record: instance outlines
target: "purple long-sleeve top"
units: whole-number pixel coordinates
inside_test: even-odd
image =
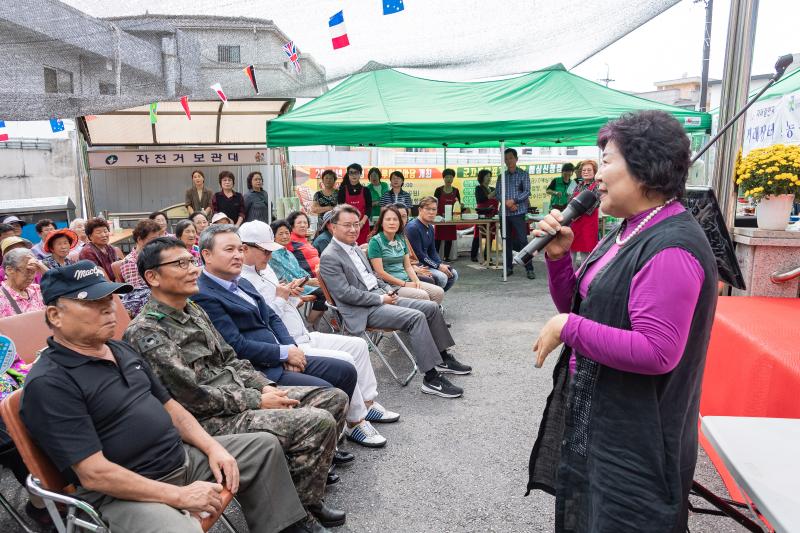
[[[628,306],[631,330],[610,327],[571,313],[561,333],[561,340],[582,355],[599,363],[618,370],[653,375],[667,373],[677,366],[684,351],[694,311],[704,279],[704,273],[700,264],[694,256],[682,248],[667,248],[654,255],[634,277],[630,287]],[[559,313],[569,313],[577,278],[568,253],[563,258],[553,261],[547,259],[550,292]],[[598,272],[615,257],[621,247],[614,243],[609,250],[589,267],[578,288],[581,298],[586,297],[590,283]],[[684,212],[684,207],[675,201],[662,210],[646,224],[642,231],[669,217]],[[649,214],[649,210],[627,219],[623,239]],[[575,355],[570,359],[570,371],[575,373]]]

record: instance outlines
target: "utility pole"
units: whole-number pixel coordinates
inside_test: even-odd
[[[609,63],[605,63],[607,70],[606,77],[604,78],[598,79],[598,81],[603,82],[604,82],[606,87],[608,87],[610,82],[615,81],[617,81],[615,79],[611,79],[610,76],[610,68],[608,64]]]
[[[705,4],[706,14],[704,34],[703,55],[700,93],[699,106],[699,111],[703,112],[707,111],[709,66],[710,60],[710,44],[712,23],[713,7],[713,0],[694,0],[695,3],[704,2]]]

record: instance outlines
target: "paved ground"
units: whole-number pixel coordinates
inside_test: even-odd
[[[530,281],[519,271],[503,285],[499,271],[473,270],[463,258],[457,264],[463,276],[459,284],[447,294],[446,305],[459,359],[474,366],[474,375],[452,379],[467,390],[463,399],[445,400],[421,394],[419,376],[405,389],[396,384],[377,358],[373,361],[379,381],[380,402],[403,415],[400,423],[378,427],[390,442],[383,450],[370,450],[347,443],[344,448],[357,453],[357,463],[339,470],[343,481],[329,490],[327,503],[348,510],[347,524],[336,532],[552,532],[553,498],[540,492],[524,498],[528,459],[551,380],[553,356],[542,370],[533,368],[531,347],[540,328],[555,312],[549,297],[542,263],[537,263],[538,280]],[[728,518],[691,516],[691,532],[744,532]],[[710,463],[701,452],[696,479],[721,494],[725,490]],[[23,501],[15,481],[5,474],[0,489],[21,507]],[[0,532],[18,530],[0,509]],[[391,349],[393,361],[400,365],[400,354]],[[233,520],[245,531],[236,513]]]

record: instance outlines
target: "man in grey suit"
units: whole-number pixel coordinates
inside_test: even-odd
[[[400,298],[396,293],[390,294],[391,287],[375,276],[368,259],[356,243],[360,229],[359,223],[360,213],[356,208],[347,204],[341,204],[333,209],[330,221],[333,229],[333,240],[321,255],[320,274],[343,317],[348,331],[358,335],[368,327],[396,328],[409,333],[418,368],[424,373],[422,392],[446,398],[457,398],[463,394],[463,389],[454,385],[441,374],[445,373],[462,375],[471,373],[471,367],[461,364],[446,350],[455,344],[450,334],[437,304],[431,301]]]

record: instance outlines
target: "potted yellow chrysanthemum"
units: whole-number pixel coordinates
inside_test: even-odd
[[[751,198],[757,203],[756,212],[758,227],[762,229],[781,230],[786,228],[796,195],[800,194],[800,145],[785,145],[777,144],[768,147],[755,149],[739,162],[736,171],[736,183],[743,195]]]

